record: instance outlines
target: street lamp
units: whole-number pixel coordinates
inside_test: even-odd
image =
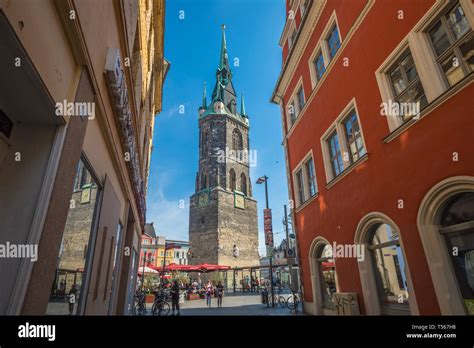
[[[272,307],[275,307],[274,296],[273,275],[273,266],[272,262],[273,254],[273,245],[269,245],[267,248],[267,257],[269,257],[270,269],[270,277],[271,289],[272,303]],[[260,177],[259,177],[255,183],[260,184],[264,183],[265,185],[266,210],[268,211],[269,209],[268,192],[268,187],[267,182],[269,178],[265,175]],[[270,233],[272,234],[271,238],[272,244],[273,242],[273,233],[270,229]]]
[[[148,262],[149,263],[151,262],[151,258],[148,258],[147,260],[147,253],[148,249],[144,249],[143,264],[142,278],[141,280],[142,282],[141,287],[142,293],[144,290],[145,272],[146,263]]]

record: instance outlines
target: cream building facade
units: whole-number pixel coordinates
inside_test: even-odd
[[[164,0],[65,0],[18,1],[0,0],[0,44],[2,48],[0,90],[1,127],[0,196],[1,243],[38,246],[38,259],[35,263],[26,258],[8,258],[0,260],[0,307],[0,314],[67,314],[69,310],[64,296],[75,297],[73,314],[127,314],[133,297],[140,244],[146,213],[145,201],[155,116],[162,110],[162,87],[169,66],[164,57]],[[65,255],[78,260],[62,262]]]

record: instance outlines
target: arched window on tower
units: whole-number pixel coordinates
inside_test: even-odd
[[[232,150],[237,151],[239,151],[243,149],[243,140],[241,132],[236,128],[233,130],[232,137]]]
[[[206,174],[203,173],[201,176],[201,184],[200,189],[202,190],[206,188],[207,188],[207,178]]]
[[[201,156],[206,156],[208,151],[208,132],[205,130],[203,130],[201,136]]]
[[[247,182],[246,175],[243,173],[242,173],[240,178],[241,182],[241,192],[245,194],[246,196],[247,194]]]
[[[232,191],[236,190],[236,174],[234,170],[235,169],[230,169],[229,174],[229,187],[231,190]]]

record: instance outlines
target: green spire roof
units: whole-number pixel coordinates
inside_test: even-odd
[[[241,110],[240,114],[243,116],[246,116],[245,107],[244,99],[244,95],[242,91],[241,96]]]
[[[225,26],[224,24],[221,26],[222,30],[222,37],[221,50],[220,59],[219,70],[221,70],[224,68],[225,68],[229,71],[228,57],[227,50],[225,32]]]
[[[204,87],[203,92],[202,103],[201,107],[205,109],[207,108],[207,104],[206,87],[206,82],[204,82]]]

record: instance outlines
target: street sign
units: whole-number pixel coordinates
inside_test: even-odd
[[[272,222],[272,218],[271,209],[264,209],[264,227],[265,241],[265,245],[272,247],[273,247],[273,243]]]

